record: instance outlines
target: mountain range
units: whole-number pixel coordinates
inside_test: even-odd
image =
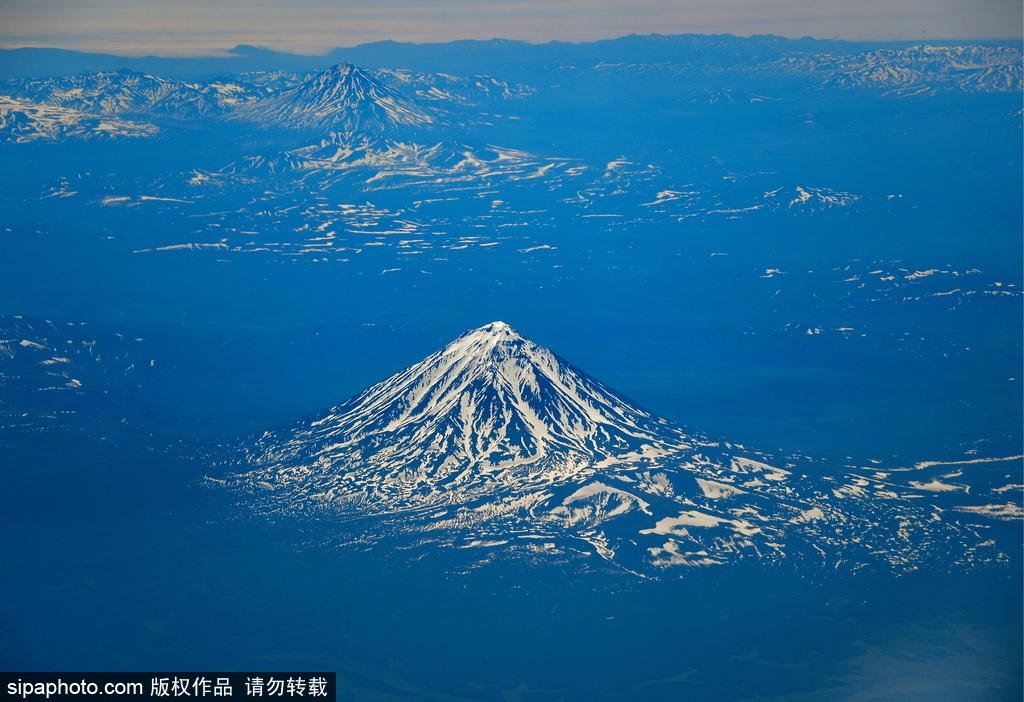
[[[15,143],[26,143],[34,141],[59,141],[67,139],[101,139],[151,137],[159,133],[159,128],[152,124],[85,112],[72,108],[40,104],[11,98],[0,95],[0,140]]]
[[[340,47],[319,55],[294,54],[242,44],[225,50],[222,56],[198,57],[123,56],[48,48],[0,49],[0,78],[45,77],[128,68],[192,81],[232,73],[282,70],[299,73],[321,70],[335,64],[348,62],[374,69],[397,66],[424,72],[507,74],[513,67],[517,72],[542,73],[560,65],[589,66],[601,62],[689,63],[716,67],[763,64],[788,57],[825,55],[846,56],[881,50],[898,51],[911,50],[921,42],[907,41],[876,42],[810,38],[791,39],[773,35],[738,36],[689,34],[666,35],[626,35],[622,37],[579,43],[555,41],[540,44],[508,39],[464,40],[441,43],[409,43],[385,40],[348,47]],[[930,44],[946,47],[976,46],[984,49],[1011,46],[1019,50],[1019,42],[934,40]]]
[[[398,45],[382,45],[369,54],[353,52],[374,68],[357,68],[348,57],[327,67],[270,52],[276,64],[214,61],[204,75],[173,69],[190,61],[156,62],[124,58],[98,63],[113,70],[57,74],[49,68],[7,70],[13,77],[1,82],[0,138],[14,142],[156,134],[166,126],[215,127],[225,121],[270,129],[357,133],[366,136],[488,124],[496,118],[485,106],[542,93],[560,94],[570,85],[590,94],[595,80],[611,96],[624,89],[615,76],[643,84],[668,98],[712,103],[736,101],[751,103],[780,99],[766,94],[785,83],[787,90],[866,90],[888,97],[922,97],[948,93],[1016,93],[1024,82],[1020,47],[1004,45],[858,45],[840,42],[789,42],[769,37],[743,40],[732,37],[634,37],[590,44],[549,46],[545,54],[539,47],[520,49],[521,62],[510,61],[513,42],[458,48],[499,54],[504,58],[466,64],[469,74],[446,72],[447,64],[422,58],[435,49],[425,46],[410,53]],[[101,116],[146,124],[147,128],[105,128],[93,122]],[[36,49],[0,53],[0,75],[6,61],[41,55]],[[490,66],[516,81],[476,72],[480,66]],[[263,55],[251,48],[241,47],[242,56]],[[76,122],[75,129],[61,128],[60,122]],[[393,54],[391,63],[383,60],[389,49]],[[59,116],[53,109],[74,111]]]
[[[7,95],[0,115],[17,110],[36,113],[38,125],[34,138],[110,136],[110,130],[60,130],[54,127],[58,115],[81,115],[78,121],[103,117],[151,122],[148,134],[158,133],[157,124],[198,126],[204,124],[215,126],[226,120],[265,128],[327,132],[340,131],[374,135],[480,119],[475,114],[482,103],[527,96],[530,88],[481,75],[464,77],[441,74],[425,74],[404,70],[366,71],[349,64],[340,64],[306,75],[278,71],[245,73],[202,81],[185,81],[123,69],[57,77],[8,80],[0,86],[0,96]],[[0,126],[0,134],[14,135],[12,128]]]
[[[981,93],[1020,91],[1024,75],[1020,49],[1011,47],[959,46],[935,46],[921,45],[900,49],[879,49],[853,54],[824,54],[781,59],[771,65],[781,71],[797,73],[813,77],[824,87],[880,89],[897,96],[934,95],[944,92]]]
[[[20,99],[51,106],[72,109],[94,114],[111,115],[145,115],[190,120],[223,114],[244,101],[253,99],[253,88],[237,81],[187,82],[123,69],[116,71],[71,75],[59,78],[29,79],[9,81],[4,88]]]

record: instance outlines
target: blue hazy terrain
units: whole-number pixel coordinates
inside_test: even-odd
[[[982,42],[941,46],[695,37],[634,37],[582,45],[469,42],[430,46],[382,43],[307,58],[239,46],[233,59],[134,59],[46,50],[0,51],[0,492],[4,503],[0,552],[0,665],[12,670],[337,669],[343,700],[1014,700],[1021,690],[1022,152],[1021,47]],[[942,505],[944,518],[982,543],[963,558],[927,554],[899,569],[742,560],[647,579],[550,562],[471,558],[466,550],[339,546],[329,514],[262,513],[236,492],[210,486],[238,470],[238,453],[262,434],[326,410],[492,320],[503,320],[650,413],[696,432],[776,455],[799,455],[824,476],[866,466],[893,472],[934,461],[949,468],[913,499]]]

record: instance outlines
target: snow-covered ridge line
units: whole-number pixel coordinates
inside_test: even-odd
[[[6,96],[0,95],[0,140],[21,143],[36,141],[54,141],[67,138],[102,139],[125,137],[147,137],[155,134],[160,130],[152,124],[87,113],[75,109],[35,104]]]

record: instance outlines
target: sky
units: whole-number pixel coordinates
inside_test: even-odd
[[[879,40],[975,39],[980,38],[1021,39],[1024,20],[1021,0],[502,0],[437,0],[430,2],[403,0],[358,0],[342,2],[323,0],[0,0],[0,47],[47,46],[124,54],[213,55],[242,43],[313,55],[332,48],[385,39],[416,42],[441,42],[456,39],[510,38],[538,42],[553,40],[584,41],[632,34],[729,33],[743,36],[768,33],[782,36]]]

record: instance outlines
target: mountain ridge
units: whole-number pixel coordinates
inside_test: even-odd
[[[262,70],[316,71],[344,60],[371,68],[400,66],[419,71],[477,72],[500,73],[570,60],[649,61],[679,60],[681,51],[696,50],[734,59],[754,51],[761,61],[817,52],[850,54],[888,48],[898,49],[920,44],[920,40],[873,42],[807,38],[794,39],[769,35],[746,37],[723,35],[682,34],[678,35],[631,35],[588,42],[554,42],[536,44],[515,40],[465,40],[420,44],[387,40],[331,49],[317,55],[302,55],[258,47],[239,45],[219,55],[202,57],[120,56],[116,54],[41,47],[0,49],[0,78],[37,78],[92,71],[113,70],[123,67],[188,80],[207,79],[227,73]],[[928,44],[939,46],[1007,46],[1020,49],[1020,40],[996,39],[932,40]],[[747,52],[736,55],[738,49]]]

